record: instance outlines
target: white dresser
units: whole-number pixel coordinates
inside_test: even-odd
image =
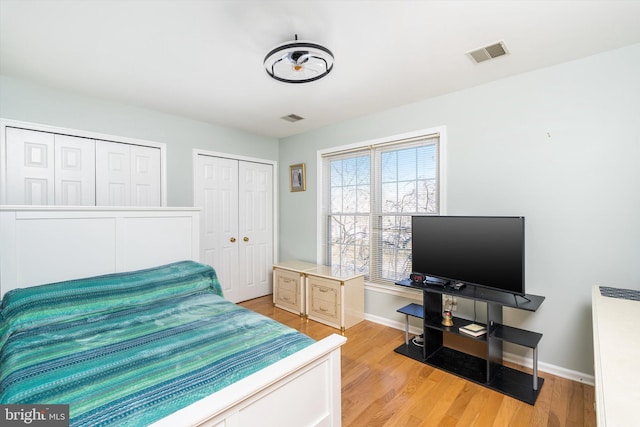
[[[345,272],[334,267],[312,264],[300,261],[287,261],[273,265],[274,282],[274,292],[273,297],[274,305],[344,331],[364,319],[364,275]]]
[[[314,269],[320,266],[316,264],[294,260],[290,260],[273,265],[273,301],[274,305],[285,310],[304,316],[306,315],[305,302],[305,271]]]
[[[640,291],[594,286],[592,292],[592,314],[593,318],[596,412],[598,427],[609,426],[614,427],[638,425],[638,412],[637,407],[640,400],[640,333],[638,329],[640,322],[640,301],[632,299],[640,297]]]
[[[312,270],[306,271],[306,298],[307,314],[308,318],[342,330],[343,331],[364,319],[364,278],[363,274],[348,273],[329,266],[320,266]]]

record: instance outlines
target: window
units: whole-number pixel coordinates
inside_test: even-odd
[[[411,271],[411,215],[436,215],[440,213],[441,186],[440,173],[440,134],[431,134],[392,141],[385,141],[364,147],[322,154],[323,189],[323,218],[326,231],[325,235],[326,261],[347,271],[362,272],[368,281],[379,283],[392,283],[400,279],[408,277]]]

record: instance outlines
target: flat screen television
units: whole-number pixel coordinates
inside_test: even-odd
[[[525,295],[524,264],[524,217],[451,216],[413,216],[412,221],[412,270],[437,279],[443,282],[462,282],[466,284],[500,290],[519,295]]]

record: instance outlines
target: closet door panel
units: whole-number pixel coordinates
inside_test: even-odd
[[[42,132],[6,127],[7,185],[7,203],[17,205],[54,205],[54,139],[53,134]]]
[[[209,156],[197,155],[194,163],[196,177],[194,187],[194,205],[202,208],[201,219],[201,261],[215,268],[222,287],[225,298],[234,302],[238,301],[239,264],[238,253],[239,238],[238,231],[238,162],[234,160]]]
[[[95,189],[95,141],[90,139],[63,135],[55,135],[54,141],[55,163],[55,205],[92,206],[96,204]]]
[[[140,140],[119,141],[118,137],[101,139],[89,132],[53,128],[47,126],[16,122],[0,119],[0,128],[4,138],[0,138],[0,159],[3,163],[0,168],[0,203],[13,205],[104,206],[162,206],[165,192],[163,187],[165,144],[149,143]]]
[[[146,147],[133,145],[130,147],[131,159],[131,204],[135,206],[161,206],[161,200],[160,148]]]
[[[131,205],[131,180],[130,149],[130,145],[104,141],[96,141],[96,204],[99,206],[127,206]]]
[[[239,166],[239,229],[241,238],[240,245],[240,258],[243,263],[240,281],[240,296],[241,300],[251,299],[272,293],[273,237],[273,166],[266,164],[240,161]]]

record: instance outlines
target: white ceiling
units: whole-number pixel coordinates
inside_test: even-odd
[[[147,108],[274,137],[284,137],[411,102],[482,84],[490,81],[640,42],[640,1],[311,1],[103,0],[0,0],[0,73],[91,96]],[[304,85],[281,84],[267,76],[262,63],[267,52],[276,45],[293,39],[294,35],[326,45],[335,55],[335,69],[324,79]],[[473,64],[465,52],[503,39],[511,54],[480,64]],[[279,118],[294,113],[306,119],[292,124]]]

